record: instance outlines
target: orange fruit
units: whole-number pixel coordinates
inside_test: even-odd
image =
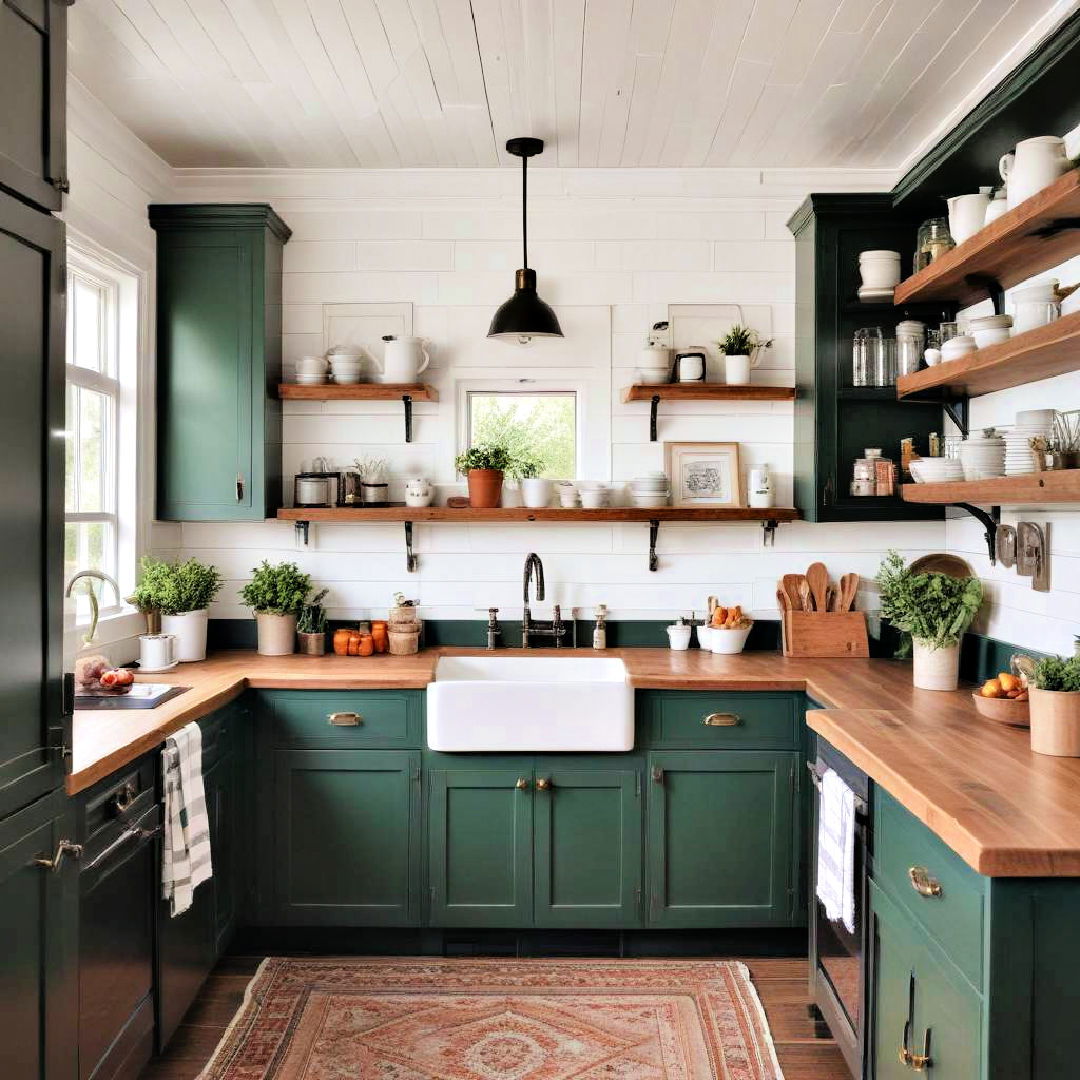
[[[1020,691],[1015,699],[1015,700],[1020,701],[1028,701],[1029,697],[1028,692],[1025,690]]]
[[[1003,696],[1002,686],[997,679],[988,679],[984,684],[980,692],[982,696],[990,698],[998,698]]]
[[[1017,676],[1007,672],[1002,672],[997,676],[997,680],[1004,691],[1008,692],[1020,689],[1020,680]]]

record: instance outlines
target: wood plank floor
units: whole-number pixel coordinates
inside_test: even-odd
[[[832,1040],[815,1038],[813,1026],[807,1014],[807,962],[803,959],[748,959],[747,963],[767,1015],[785,1080],[852,1080],[839,1050]],[[206,1064],[234,1014],[242,1004],[244,992],[262,957],[225,957],[210,976],[163,1056],[152,1061],[142,1074],[140,1080],[193,1080]]]

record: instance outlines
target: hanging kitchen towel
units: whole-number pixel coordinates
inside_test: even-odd
[[[202,774],[201,730],[193,721],[169,737],[162,752],[165,795],[165,827],[162,862],[162,897],[169,900],[172,918],[181,914],[191,906],[195,887],[210,878],[212,873],[209,827]]]
[[[855,825],[855,797],[850,788],[834,770],[826,769],[821,780],[821,795],[819,803],[817,868],[816,875],[816,893],[830,921],[841,921],[850,933],[854,933],[855,892],[854,867]]]

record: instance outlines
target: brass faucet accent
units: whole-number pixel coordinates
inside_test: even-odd
[[[529,605],[529,587],[535,573],[535,600],[542,601],[545,596],[545,587],[543,565],[537,553],[529,553],[526,558],[523,574],[523,600],[524,604],[522,622],[522,648],[527,649],[532,648],[530,638],[534,636],[548,636],[553,638],[555,647],[559,649],[566,634],[566,628],[561,617],[561,605],[554,605],[554,615],[550,626],[546,627],[533,624]]]

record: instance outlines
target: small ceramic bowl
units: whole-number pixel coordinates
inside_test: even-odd
[[[753,626],[738,629],[712,628],[711,639],[711,651],[715,654],[736,654],[742,652]]]
[[[978,348],[982,349],[994,345],[1009,342],[1011,335],[1010,329],[1001,327],[993,327],[984,329],[976,328],[971,331]]]

